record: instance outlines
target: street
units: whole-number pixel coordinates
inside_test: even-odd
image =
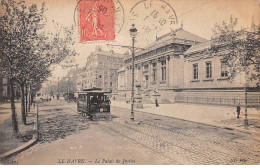
[[[248,133],[216,127],[206,125],[188,121],[136,111],[135,114],[135,121],[130,121],[130,111],[126,109],[112,106],[111,109],[112,121],[92,121],[78,114],[76,110],[76,102],[69,102],[54,100],[50,102],[39,104],[39,120],[40,138],[37,144],[23,152],[6,160],[4,163],[9,164],[15,163],[20,164],[114,164],[260,164],[260,159],[259,152],[260,146],[260,142]]]

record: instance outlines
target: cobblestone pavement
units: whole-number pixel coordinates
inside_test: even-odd
[[[103,129],[107,130],[107,133],[111,133],[119,137],[136,145],[136,147],[141,148],[151,153],[158,158],[158,156],[166,161],[163,163],[174,164],[260,164],[260,143],[258,139],[248,134],[242,132],[215,127],[167,117],[141,112],[135,112],[135,122],[129,120],[130,112],[129,110],[117,107],[111,107],[112,121],[108,122],[92,122],[76,113],[75,103],[64,103],[51,106],[41,108],[46,114],[40,118],[40,136],[41,134],[40,143],[43,145],[53,141],[78,132],[88,128],[90,124],[96,124]],[[26,154],[37,150],[41,145],[37,144],[37,145],[18,155],[15,157],[24,157]],[[68,113],[66,113],[59,109],[67,109]]]
[[[78,133],[82,130],[89,128],[90,122],[87,118],[79,117],[78,113],[69,113],[65,111],[66,107],[67,106],[60,106],[60,104],[58,104],[50,106],[45,106],[43,103],[42,107],[38,107],[41,109],[39,113],[44,115],[39,115],[39,139],[40,143],[49,142],[55,141],[56,140],[65,138],[67,136]]]
[[[141,145],[146,148],[154,151],[154,153],[159,153],[162,155],[174,164],[250,164],[259,164],[260,162],[259,150],[260,144],[258,140],[251,137],[247,134],[232,130],[229,130],[181,120],[139,112],[135,112],[136,118],[136,122],[132,122],[128,119],[130,112],[127,110],[113,107],[111,111],[116,111],[113,122],[101,124],[109,129],[113,130],[122,136],[126,137],[130,140]]]

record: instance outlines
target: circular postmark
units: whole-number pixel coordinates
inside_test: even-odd
[[[125,19],[125,14],[124,9],[122,5],[119,0],[79,0],[75,8],[74,13],[74,22],[75,26],[79,25],[79,31],[80,35],[84,37],[87,41],[90,40],[89,32],[94,32],[94,37],[101,36],[105,39],[107,36],[107,34],[114,31],[114,36],[116,36],[121,30],[123,26]],[[112,17],[112,20],[108,23],[102,24],[105,22],[109,19],[111,19]],[[84,28],[82,22],[86,22],[84,26]],[[108,30],[101,30],[107,28],[108,26]],[[91,6],[93,7],[88,7]]]
[[[142,0],[138,2],[131,8],[130,13],[130,19],[131,23],[135,23],[138,27],[138,23],[140,25],[138,31],[143,33],[148,33],[155,30],[160,30],[167,27],[167,28],[171,28],[179,23],[178,22],[178,21],[176,13],[172,6],[167,2],[163,0]]]
[[[114,4],[115,20],[115,29],[116,33],[115,35],[119,34],[119,33],[121,30],[124,24],[125,18],[125,14],[124,9],[120,1],[118,0],[114,0]]]

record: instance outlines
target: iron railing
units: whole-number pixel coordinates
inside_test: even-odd
[[[182,103],[199,104],[217,105],[226,106],[236,106],[240,103],[241,106],[244,106],[245,104],[245,99],[241,98],[233,98],[209,97],[194,97],[178,96],[180,97],[175,97],[175,102],[178,103]],[[258,97],[252,97],[247,99],[247,106],[250,107],[260,107],[260,98]]]

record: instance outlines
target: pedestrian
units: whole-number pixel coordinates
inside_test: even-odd
[[[237,118],[239,118],[240,114],[241,107],[240,102],[237,106]]]
[[[159,106],[158,101],[159,100],[155,99],[155,104],[157,108]]]

